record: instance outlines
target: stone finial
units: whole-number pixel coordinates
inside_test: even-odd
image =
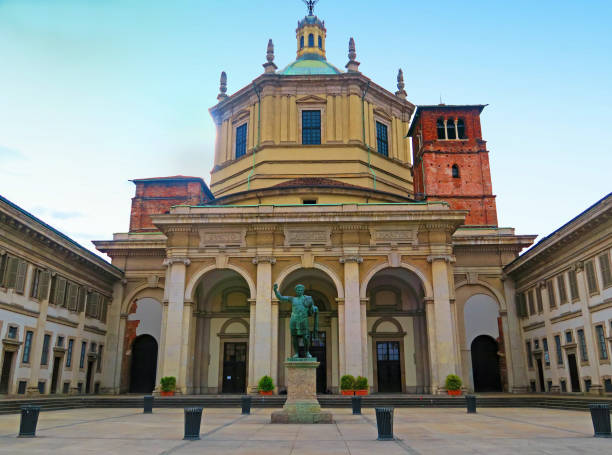
[[[358,68],[360,64],[356,59],[356,55],[355,42],[353,38],[351,37],[349,41],[349,46],[348,55],[349,61],[346,66],[347,70],[350,72],[358,72]]]
[[[262,65],[264,68],[266,73],[273,73],[276,71],[277,67],[274,63],[274,45],[272,39],[269,39],[269,41],[267,47],[267,52],[266,56],[267,62]]]
[[[395,95],[401,97],[405,98],[407,97],[407,93],[404,89],[405,85],[404,82],[403,73],[402,69],[399,69],[397,77],[397,85],[398,91],[395,92]]]
[[[226,98],[228,97],[226,93],[227,91],[227,75],[225,71],[221,71],[220,82],[220,87],[219,89],[220,91],[217,97],[218,100],[221,101]]]

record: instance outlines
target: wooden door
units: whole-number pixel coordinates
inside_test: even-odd
[[[377,359],[377,368],[378,392],[385,393],[402,392],[401,379],[401,372],[400,349],[398,341],[380,341],[376,343]]]
[[[243,342],[228,342],[224,344],[223,370],[222,393],[244,393],[246,389],[246,369],[247,347],[247,343]]]

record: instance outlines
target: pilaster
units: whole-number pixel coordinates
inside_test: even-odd
[[[276,261],[275,257],[262,255],[254,258],[252,262],[257,265],[257,281],[255,315],[255,320],[254,359],[253,374],[254,372],[253,383],[256,387],[258,379],[265,375],[272,375],[274,361],[272,357],[273,334],[272,307],[272,266]]]
[[[344,264],[344,289],[345,293],[344,314],[344,354],[345,370],[341,374],[350,374],[354,376],[363,375],[364,371],[363,358],[363,350],[365,349],[362,337],[362,314],[360,297],[359,292],[359,264],[364,261],[360,256],[354,255],[340,257],[340,263]],[[350,339],[349,343],[345,342]]]
[[[511,372],[508,376],[508,385],[509,391],[516,393],[521,393],[529,391],[529,385],[525,360],[523,354],[523,346],[520,323],[516,310],[515,301],[516,295],[515,286],[513,280],[506,276],[502,277],[504,289],[507,311],[505,315],[502,315],[502,319],[506,344],[507,370]]]
[[[116,394],[120,392],[120,381],[121,367],[123,356],[123,348],[122,344],[125,327],[125,321],[121,317],[121,308],[123,300],[125,287],[122,280],[115,283],[113,287],[113,298],[108,312],[107,323],[107,333],[105,343],[105,349],[106,355],[103,356],[102,381],[101,388],[104,393]]]

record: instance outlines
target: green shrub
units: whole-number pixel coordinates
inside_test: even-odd
[[[361,376],[357,376],[355,379],[355,384],[354,386],[356,390],[368,390],[368,379],[365,377]]]
[[[455,391],[456,390],[460,390],[462,385],[462,381],[460,377],[456,375],[452,374],[451,374],[446,377],[445,386],[447,390]]]
[[[355,386],[355,378],[351,375],[345,375],[341,377],[341,385],[340,383],[341,390],[354,390]]]
[[[270,376],[266,375],[259,380],[258,386],[258,390],[260,391],[269,392],[274,390],[274,384],[273,380]]]
[[[176,378],[172,376],[168,376],[166,377],[162,377],[161,380],[161,390],[164,392],[168,392],[175,391],[176,387]]]

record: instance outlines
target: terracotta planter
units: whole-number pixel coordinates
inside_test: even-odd
[[[368,395],[368,390],[355,390],[355,395],[362,396]]]
[[[341,390],[341,394],[344,395],[348,395],[353,396],[355,391],[353,390]]]
[[[270,396],[268,395],[273,395],[273,391],[266,391],[260,390],[259,393],[261,395],[265,395]]]
[[[160,391],[160,395],[163,396],[174,396],[175,392],[176,391]]]
[[[453,396],[460,396],[462,392],[460,391],[462,390],[447,390],[447,394]]]

